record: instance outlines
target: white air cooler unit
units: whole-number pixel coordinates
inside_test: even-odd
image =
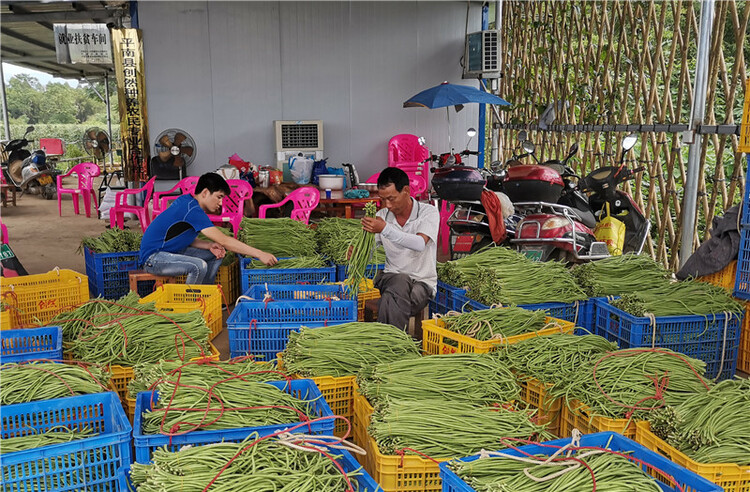
[[[301,155],[314,161],[323,159],[324,152],[323,141],[323,124],[321,120],[275,120],[276,162],[277,168],[284,171],[284,181],[292,181],[288,165],[290,158]]]

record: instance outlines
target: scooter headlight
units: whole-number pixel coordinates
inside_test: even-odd
[[[542,225],[542,230],[547,230],[560,228],[568,225],[571,223],[567,219],[559,217],[554,217],[546,220]]]

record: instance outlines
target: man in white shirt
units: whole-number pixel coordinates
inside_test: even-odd
[[[404,171],[395,167],[389,167],[381,172],[377,182],[381,204],[385,207],[377,212],[376,217],[361,219],[364,230],[375,233],[376,243],[384,246],[386,257],[385,269],[375,277],[374,284],[380,290],[381,296],[378,309],[378,322],[387,323],[402,329],[407,329],[409,318],[422,310],[435,295],[437,283],[436,262],[439,213],[434,206],[416,201],[410,196],[409,177]]]

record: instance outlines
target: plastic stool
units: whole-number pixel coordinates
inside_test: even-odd
[[[427,307],[410,317],[407,329],[407,333],[411,333],[414,339],[422,340],[422,322],[427,315],[428,307]],[[377,322],[379,299],[371,299],[366,301],[365,300],[364,311],[364,322]]]
[[[175,277],[163,276],[156,275],[140,270],[134,270],[129,272],[129,286],[130,290],[136,292],[141,298],[149,294],[162,285],[168,283],[179,283]],[[153,287],[147,291],[143,291],[144,289],[138,289],[139,282],[154,282]]]

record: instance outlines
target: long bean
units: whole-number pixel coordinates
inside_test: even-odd
[[[446,329],[483,341],[497,339],[502,339],[526,333],[538,331],[548,326],[546,319],[547,315],[544,311],[527,310],[515,307],[498,308],[468,312],[464,313],[450,312],[441,318]]]
[[[253,219],[243,218],[238,238],[242,242],[268,253],[283,257],[293,257],[310,255],[315,253],[316,248],[315,233],[302,222],[287,218],[267,219]]]
[[[680,282],[669,282],[665,281],[660,284],[655,284],[638,292],[624,295],[619,299],[611,301],[611,305],[637,316],[643,316],[649,313],[655,316],[694,315],[703,315],[720,314],[724,312],[737,313],[742,313],[745,306],[734,300],[725,289],[707,283],[694,280],[687,280]]]
[[[649,256],[632,254],[619,255],[592,262],[584,263],[573,268],[571,272],[579,286],[591,297],[617,296],[637,292],[654,285],[661,285],[672,274]]]
[[[31,449],[34,449],[54,444],[59,444],[96,436],[97,434],[89,427],[84,427],[80,429],[70,429],[64,426],[58,426],[41,433],[35,433],[3,439],[0,449],[0,454],[4,454]]]
[[[360,286],[360,282],[364,279],[368,264],[372,263],[372,254],[375,243],[375,235],[362,229],[359,234],[350,241],[348,250],[351,251],[347,264],[345,286],[352,296],[356,296]],[[377,207],[374,202],[369,202],[364,206],[365,217],[375,217],[377,211]]]
[[[314,268],[324,268],[328,266],[328,264],[324,257],[317,255],[313,255],[311,256],[303,256],[292,258],[286,258],[280,259],[274,266],[268,266],[257,260],[252,260],[250,263],[250,268],[255,269],[291,269]]]
[[[0,377],[2,381],[0,388],[0,404],[5,405],[103,392],[109,391],[108,386],[110,374],[95,366],[88,366],[37,362],[20,364],[11,363],[0,366]]]
[[[346,264],[348,246],[354,238],[360,234],[362,230],[362,225],[360,220],[356,219],[347,219],[332,217],[322,219],[318,224],[315,230],[315,235],[319,251],[338,264]],[[375,250],[371,263],[376,264],[381,264],[385,262],[385,254],[383,248],[380,247]]]
[[[98,236],[91,236],[83,237],[77,251],[79,254],[83,254],[84,248],[89,248],[95,253],[109,253],[139,251],[142,235],[139,231],[125,230],[114,228],[105,231]]]
[[[411,337],[402,330],[386,324],[353,322],[339,325],[316,328],[303,327],[299,332],[290,332],[289,341],[282,357],[285,369],[291,373],[307,376],[338,376],[354,375],[362,369],[381,363],[404,359],[414,359],[420,356],[418,345]]]

